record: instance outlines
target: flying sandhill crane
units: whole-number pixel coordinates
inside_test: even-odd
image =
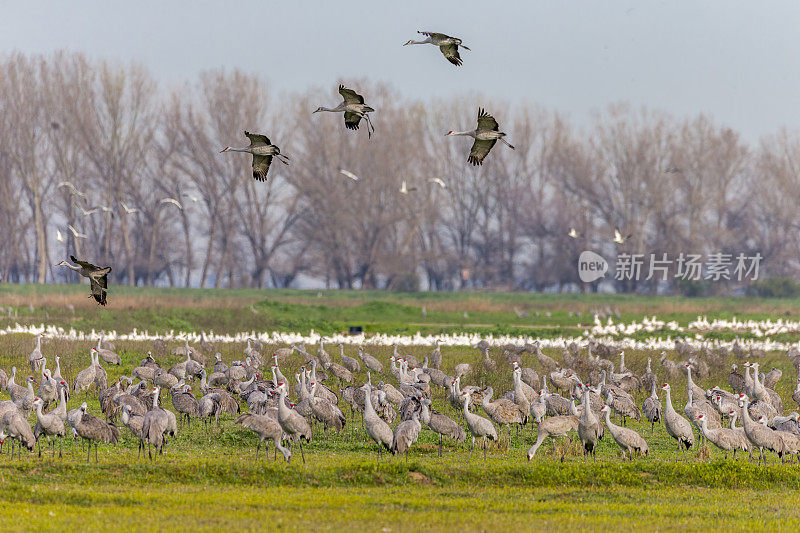
[[[256,461],[262,443],[271,439],[276,450],[281,452],[287,462],[291,462],[291,451],[287,448],[281,445],[281,440],[283,435],[283,431],[277,419],[266,415],[248,414],[243,414],[237,418],[236,423],[252,431],[257,435],[259,439],[256,452]],[[268,453],[268,445],[265,443],[265,449]]]
[[[107,278],[108,274],[111,271],[111,267],[99,267],[88,262],[77,260],[74,256],[70,256],[70,260],[78,266],[75,266],[65,261],[61,261],[57,266],[65,266],[78,273],[82,276],[88,278],[90,282],[91,296],[101,305],[105,306],[106,302],[108,282]]]
[[[245,131],[244,134],[250,141],[250,145],[243,148],[238,148],[226,147],[219,153],[228,152],[243,152],[252,154],[253,158],[252,165],[252,174],[254,179],[258,181],[266,181],[268,171],[270,167],[273,157],[285,165],[289,165],[289,158],[281,153],[279,147],[272,144],[270,140],[267,136],[260,134],[255,134]]]
[[[497,441],[499,438],[496,429],[490,420],[470,412],[469,407],[471,400],[471,394],[469,390],[465,390],[461,393],[463,404],[462,409],[467,426],[471,434],[472,438],[471,446],[467,461],[469,462],[474,446],[476,437],[481,437],[483,442],[482,444],[484,452],[484,461],[486,457],[487,439]]]
[[[649,455],[649,448],[647,442],[635,431],[631,429],[615,425],[610,419],[610,415],[611,409],[608,405],[604,405],[601,410],[605,417],[605,423],[614,440],[623,450],[623,460],[627,451],[630,462],[633,460],[633,453],[637,451],[646,456]]]
[[[74,428],[78,436],[89,442],[87,457],[87,462],[89,462],[91,449],[91,443],[94,442],[96,463],[98,462],[97,453],[98,442],[116,444],[119,437],[119,432],[116,426],[103,421],[87,412],[87,405],[84,401],[80,408],[80,417],[77,421]]]
[[[306,419],[288,406],[286,402],[287,396],[287,387],[286,383],[279,383],[277,388],[279,392],[278,413],[278,421],[285,434],[299,443],[303,463],[305,464],[304,454],[302,444],[303,438],[309,443],[312,437],[311,427]]]
[[[674,410],[671,399],[671,388],[669,384],[665,383],[662,387],[666,394],[664,419],[665,423],[665,427],[669,435],[677,440],[678,446],[676,454],[680,452],[682,444],[687,451],[694,443],[694,435],[689,421],[681,416]]]
[[[486,112],[483,108],[479,108],[477,120],[477,129],[468,131],[449,131],[445,136],[469,136],[475,139],[467,161],[473,165],[482,165],[485,158],[498,139],[512,149],[515,147],[509,143],[504,138],[507,134],[499,131],[499,126],[495,118]]]
[[[378,415],[373,406],[371,398],[371,387],[368,383],[361,387],[365,393],[364,398],[365,402],[364,407],[364,423],[367,434],[378,446],[378,458],[380,458],[384,447],[386,451],[391,451],[394,438],[393,432],[389,425],[382,419]]]
[[[350,89],[340,84],[338,90],[343,99],[341,103],[334,108],[329,108],[322,106],[317,108],[312,114],[325,111],[334,113],[343,112],[345,125],[349,130],[358,130],[361,119],[364,118],[368,125],[368,136],[371,137],[371,133],[375,131],[368,113],[376,111],[374,109],[366,105],[363,96]]]
[[[458,49],[459,46],[469,51],[471,49],[462,44],[462,40],[458,38],[452,37],[442,33],[420,31],[416,32],[427,37],[421,41],[410,40],[403,45],[430,44],[437,46],[448,61],[456,66],[462,66],[462,61]]]

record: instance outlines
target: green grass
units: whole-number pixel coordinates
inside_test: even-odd
[[[649,530],[797,530],[800,520],[800,465],[782,463],[772,454],[766,467],[753,465],[744,457],[725,461],[719,450],[699,445],[676,460],[674,442],[661,427],[628,421],[650,443],[651,456],[624,463],[610,435],[599,444],[596,460],[582,458],[578,445],[559,438],[554,447],[547,441],[529,464],[524,455],[536,437],[531,425],[490,447],[486,462],[478,449],[467,464],[469,445],[445,441],[443,459],[437,455],[438,438],[425,429],[407,458],[385,458],[379,463],[358,419],[343,405],[349,421],[341,435],[315,430],[313,441],[304,447],[308,464],[304,467],[296,447],[292,464],[273,460],[272,450],[255,461],[256,438],[227,417],[209,431],[199,422],[183,428],[154,462],[137,458],[137,444],[124,427],[118,446],[99,446],[99,464],[86,463],[86,450],[65,439],[63,459],[23,452],[21,461],[0,454],[0,531],[41,529],[132,530],[309,529],[425,530],[618,529],[622,523]],[[69,286],[0,286],[0,306],[13,305],[20,315],[17,321],[57,323],[82,329],[213,329],[218,332],[257,329],[337,331],[352,323],[364,324],[369,331],[466,331],[473,324],[494,324],[483,332],[524,330],[526,335],[540,335],[576,327],[568,311],[605,305],[618,306],[626,319],[642,319],[638,311],[690,320],[702,309],[744,317],[770,317],[769,308],[800,312],[795,301],[686,299],[593,295],[469,294],[401,294],[317,291],[229,291],[116,288],[107,310],[84,302],[85,286]],[[483,372],[478,351],[467,348],[444,348],[443,369],[451,374],[456,363],[470,362],[475,370],[466,383],[493,386],[498,395],[511,387],[510,374],[500,351],[491,351],[501,370],[491,376]],[[45,356],[62,355],[62,372],[70,380],[87,365],[90,342],[51,340],[42,345]],[[14,364],[24,377],[33,341],[29,335],[0,336],[0,368],[9,371]],[[123,366],[108,368],[109,382],[136,366],[152,345],[144,342],[116,342]],[[763,369],[775,365],[785,373],[777,388],[790,412],[794,369],[783,354],[771,353],[761,361]],[[648,357],[654,357],[656,373],[663,379],[657,353],[626,350],[626,364],[640,375]],[[461,423],[462,415],[450,406],[441,389],[434,389],[433,406]],[[226,361],[242,358],[243,343],[216,346]],[[726,384],[730,359],[699,385]],[[73,396],[69,409],[87,400],[90,412],[100,414],[96,394]],[[674,405],[681,412],[686,400],[684,382],[673,383]],[[529,328],[519,328],[514,306],[530,311]],[[366,350],[387,363],[392,348],[370,346]],[[281,367],[287,376],[305,361],[294,355]],[[167,368],[181,359],[177,356],[156,353],[156,360]],[[401,351],[422,359],[431,349],[405,346]],[[533,356],[522,355],[522,364],[540,369]],[[355,377],[358,384],[367,380],[364,371]],[[161,394],[164,405],[171,408],[168,394]],[[32,315],[28,309],[26,298],[35,303]],[[338,349],[332,346],[327,349],[338,360]],[[561,350],[546,350],[558,360]],[[420,317],[423,304],[429,316]],[[646,394],[637,393],[638,405]]]

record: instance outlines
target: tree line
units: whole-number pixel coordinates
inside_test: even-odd
[[[735,131],[704,115],[678,118],[662,112],[615,103],[598,113],[589,126],[577,127],[559,113],[530,104],[510,103],[482,96],[458,96],[421,101],[404,97],[397,88],[363,79],[346,81],[374,107],[375,136],[345,130],[340,116],[310,114],[318,105],[338,103],[337,81],[299,93],[277,94],[267,81],[238,70],[212,70],[177,85],[158,84],[146,68],[63,52],[40,56],[12,53],[0,59],[0,272],[1,282],[46,282],[68,280],[74,275],[51,266],[71,254],[111,267],[115,284],[226,287],[283,287],[319,283],[335,288],[549,290],[594,290],[602,282],[622,291],[728,291],[747,284],[747,280],[684,280],[672,264],[665,279],[615,279],[613,262],[619,254],[677,258],[681,254],[761,255],[760,277],[798,278],[800,136],[784,128],[751,144]],[[517,150],[494,149],[480,168],[466,163],[472,139],[443,137],[448,130],[473,129],[478,105],[493,113]],[[219,153],[224,146],[246,146],[243,130],[265,134],[291,158],[291,166],[273,164],[268,183],[253,181],[249,155]],[[605,281],[580,282],[577,259],[583,250],[594,250],[612,263]],[[615,227],[627,238],[621,245],[613,241]],[[340,168],[356,174],[357,181],[340,174]],[[184,209],[161,200],[175,198]],[[399,193],[403,181],[409,194]]]

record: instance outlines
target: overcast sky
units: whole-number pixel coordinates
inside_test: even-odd
[[[168,83],[193,78],[199,71],[223,66],[236,67],[265,77],[274,89],[292,91],[333,84],[339,78],[367,77],[392,83],[405,95],[423,98],[478,91],[514,102],[533,102],[566,114],[577,124],[587,124],[593,112],[612,102],[627,101],[684,116],[705,112],[753,139],[784,126],[800,130],[800,2],[793,0],[761,2],[739,0],[627,1],[430,1],[264,1],[260,2],[178,1],[0,1],[0,50],[35,53],[66,49],[127,62],[133,60],[146,65],[159,80]],[[464,67],[453,67],[431,46],[401,47],[406,40],[417,37],[415,30],[438,31],[461,37],[472,50],[462,52]]]

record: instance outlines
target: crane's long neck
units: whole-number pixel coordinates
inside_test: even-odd
[[[371,386],[365,392],[365,416],[371,416],[375,413],[374,408],[372,404],[371,397]]]
[[[674,409],[672,405],[671,396],[671,391],[668,387],[665,391],[665,407],[668,413],[669,412],[674,412]]]
[[[424,40],[420,41],[412,40],[410,40],[405,44],[408,45],[431,44],[431,38],[429,37]]]
[[[453,136],[466,136],[475,137],[477,131],[473,130],[468,130],[470,131],[453,131],[448,134],[448,135]]]
[[[588,388],[584,391],[584,395],[582,403],[584,408],[582,417],[584,422],[588,422],[591,411],[590,396]]]
[[[36,404],[36,408],[37,418],[40,420],[43,414],[42,411],[42,403],[41,401],[37,401]]]
[[[159,396],[160,390],[161,389],[157,388],[154,390],[153,397],[153,409],[154,409],[158,408],[159,400]]]

